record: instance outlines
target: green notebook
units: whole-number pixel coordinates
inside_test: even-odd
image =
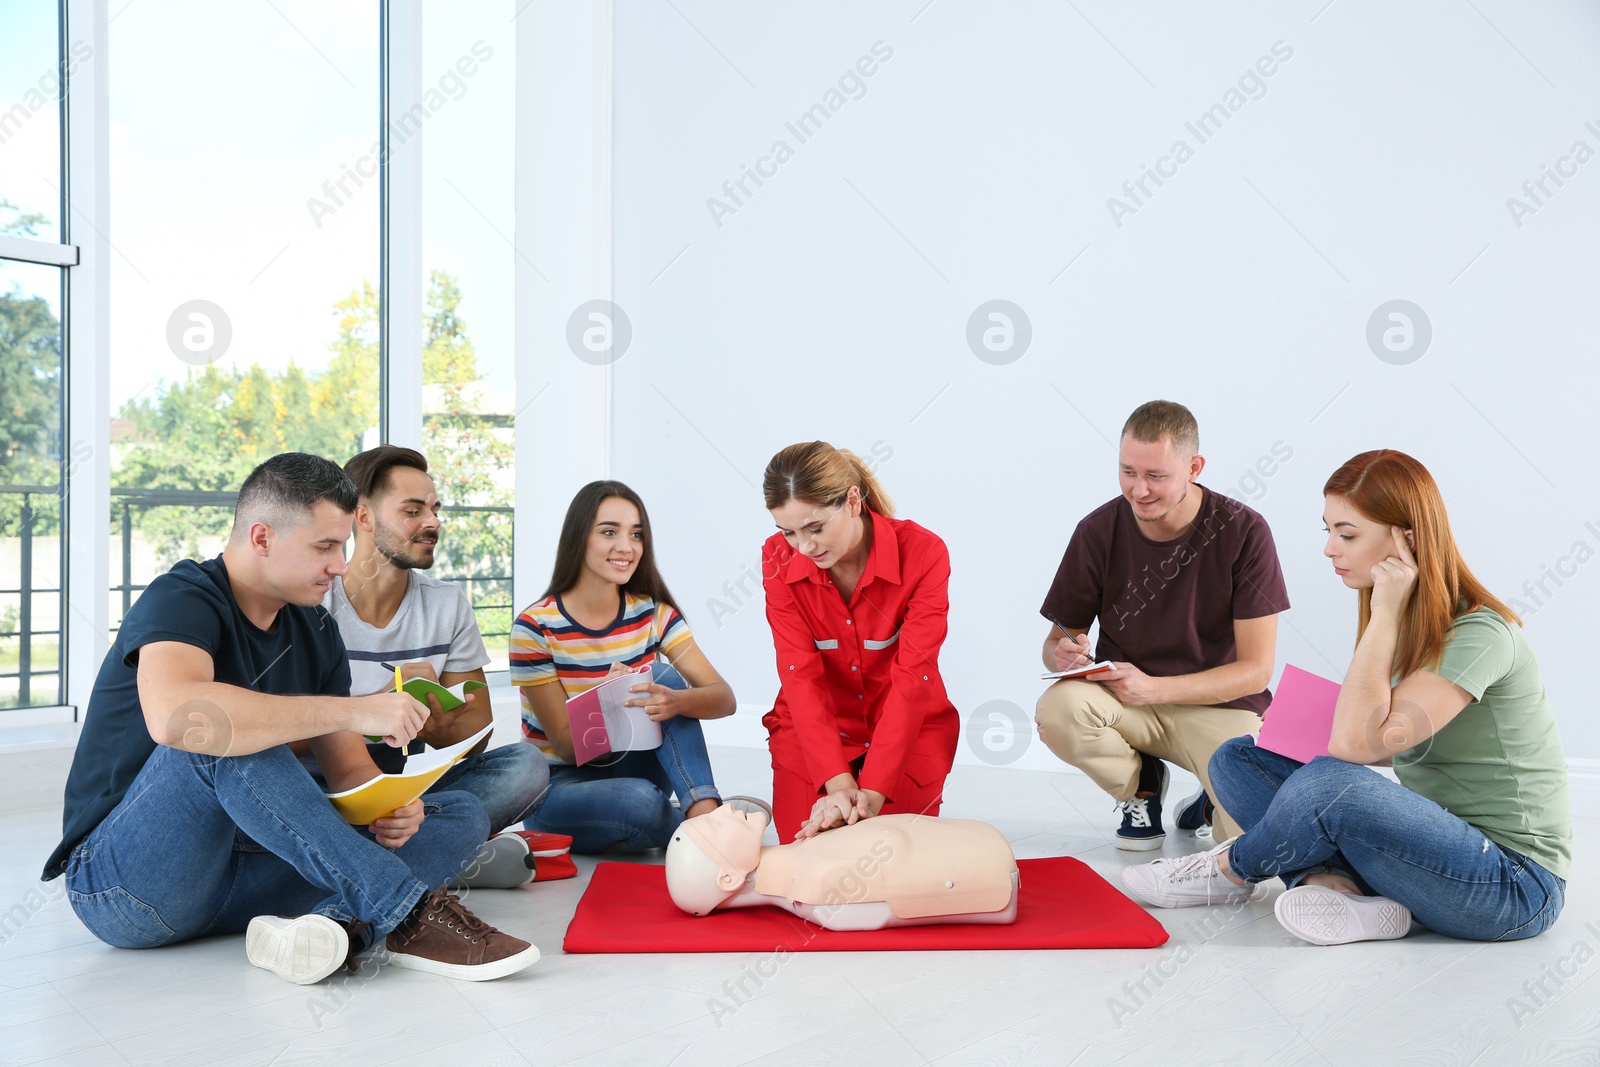
[[[441,710],[447,712],[454,710],[466,702],[467,695],[478,690],[487,688],[486,683],[473,679],[468,679],[448,688],[424,678],[412,678],[404,682],[403,690],[427,706],[427,696],[431,694],[437,697]],[[383,738],[370,735],[365,735],[368,742],[381,743]]]
[[[404,690],[421,702],[427,704],[427,696],[431,694],[437,697],[442,711],[451,711],[465,703],[467,694],[487,687],[485,683],[474,679],[465,680],[455,686],[448,688],[423,678],[408,679],[404,684]]]

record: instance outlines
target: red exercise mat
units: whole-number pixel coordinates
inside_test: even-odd
[[[773,906],[735,909],[700,918],[680,911],[668,897],[663,866],[614,862],[599,863],[569,925],[563,947],[568,953],[599,953],[926,950],[1094,948],[1150,948],[1166,943],[1168,935],[1163,925],[1081,862],[1069,857],[1020,860],[1021,890],[1017,921],[1011,925],[950,924],[861,932],[839,932],[822,929]]]

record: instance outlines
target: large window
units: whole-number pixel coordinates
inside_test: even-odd
[[[512,119],[514,79],[513,0],[464,5],[429,0],[392,9],[422,24],[386,63],[381,6],[292,0],[242,5],[183,0],[115,6],[103,41],[62,46],[60,6],[52,0],[11,0],[0,11],[0,708],[85,698],[75,657],[69,694],[62,664],[63,628],[82,614],[82,590],[106,590],[110,633],[149,582],[182,557],[204,558],[222,549],[238,484],[256,463],[283,450],[307,450],[341,462],[377,442],[386,423],[394,440],[422,440],[451,513],[436,575],[460,583],[474,605],[496,669],[503,669],[511,604],[513,377]],[[387,282],[419,291],[420,338],[389,333],[388,383],[413,400],[400,422],[385,419],[383,360],[383,144],[411,145],[405,168],[420,181],[404,212],[389,211],[390,232],[420,236],[420,258]],[[78,205],[65,217],[63,88],[84,64],[106,80],[110,124],[91,171],[109,206]],[[64,522],[80,522],[84,478],[66,492],[79,455],[64,433],[67,413],[110,439],[91,450],[101,479],[109,457],[109,501],[93,494],[95,538],[108,528],[108,582],[66,582]],[[60,244],[70,230],[75,241],[108,236],[109,295],[72,303],[74,331],[62,327],[78,247]],[[90,380],[110,395],[76,407],[65,393],[83,310],[110,327]],[[404,87],[383,128],[384,72]],[[84,663],[104,652],[99,623]],[[94,110],[73,106],[74,128]]]
[[[0,708],[52,705],[62,703],[63,554],[62,549],[63,485],[74,455],[63,446],[62,268],[18,259],[0,259]],[[6,4],[0,36],[0,238],[0,254],[25,258],[48,251],[47,242],[59,242],[62,231],[61,98],[63,70],[59,48],[59,14],[55,2],[19,0]]]
[[[114,223],[112,277],[112,627],[146,584],[180,558],[218,553],[230,523],[233,494],[251,467],[279,451],[304,450],[341,462],[376,441],[379,424],[379,21],[376,5],[280,0],[274,4],[220,4],[196,0],[125,6],[110,25],[111,213]]]

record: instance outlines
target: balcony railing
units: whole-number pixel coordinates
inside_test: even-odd
[[[62,628],[40,629],[35,626],[34,597],[53,594],[58,598],[57,621],[63,617],[62,580],[46,586],[34,585],[33,570],[39,516],[34,502],[42,496],[59,503],[59,488],[50,486],[0,485],[0,501],[7,496],[21,496],[21,520],[17,536],[20,578],[16,588],[0,588],[0,606],[12,595],[18,598],[15,629],[0,629],[0,656],[10,639],[19,642],[16,670],[5,670],[6,660],[0,657],[0,686],[8,679],[17,679],[14,699],[0,689],[0,708],[65,703],[61,660]],[[503,662],[513,614],[511,575],[510,570],[510,522],[493,517],[514,514],[509,506],[451,506],[442,510],[453,519],[442,544],[447,564],[452,543],[462,540],[461,533],[452,538],[448,531],[472,524],[505,524],[503,543],[479,554],[472,567],[437,576],[461,586],[472,604],[482,635],[494,660]],[[120,549],[119,581],[108,591],[120,601],[111,630],[115,631],[149,581],[135,581],[135,546],[140,517],[157,508],[214,509],[215,521],[191,525],[188,532],[194,540],[227,537],[237,493],[158,489],[111,489],[112,527]],[[34,653],[34,639],[55,637],[56,653],[51,663],[39,663]],[[497,533],[492,529],[479,531],[493,541]],[[52,683],[42,690],[40,683],[48,678]],[[56,573],[64,573],[64,561]]]
[[[21,501],[18,537],[18,585],[14,588],[0,587],[0,607],[12,596],[17,597],[16,622],[9,626],[0,621],[0,709],[9,705],[23,707],[64,703],[60,651],[64,562],[59,537],[57,543],[58,560],[55,585],[36,586],[34,582],[35,527],[41,517],[34,504],[41,497],[53,502],[54,517],[59,525],[61,491],[59,486],[23,485],[0,485],[0,497],[17,496]],[[34,623],[35,596],[52,594],[57,597],[56,628],[39,630]],[[35,664],[33,643],[36,637],[56,637],[56,653],[53,664],[44,669]],[[7,671],[4,651],[12,639],[18,640],[16,669]],[[17,693],[12,701],[7,700],[3,685],[7,679],[16,679]],[[39,681],[51,679],[53,684],[42,693],[39,689]],[[0,609],[0,620],[7,614]]]

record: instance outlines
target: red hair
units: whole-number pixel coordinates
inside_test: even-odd
[[[1402,678],[1420,669],[1437,667],[1455,618],[1487,606],[1511,623],[1522,624],[1518,616],[1476,579],[1461,557],[1451,532],[1442,496],[1432,476],[1418,460],[1397,450],[1383,449],[1359,453],[1335,471],[1324,486],[1324,495],[1341,497],[1364,516],[1378,524],[1411,530],[1418,581],[1402,618],[1394,668]],[[1358,641],[1371,618],[1371,588],[1359,591]]]

